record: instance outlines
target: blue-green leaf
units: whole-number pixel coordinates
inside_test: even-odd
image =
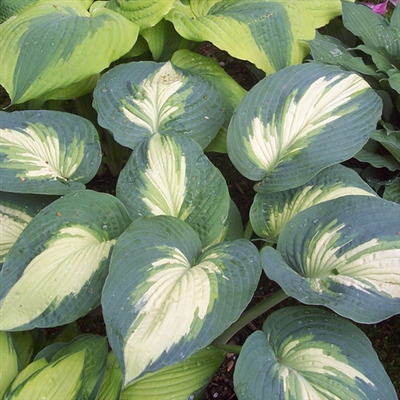
[[[99,304],[102,287],[107,274],[110,254],[117,237],[129,226],[131,220],[124,206],[114,196],[91,191],[77,191],[56,200],[37,214],[21,234],[8,254],[0,274],[2,284],[0,288],[0,311],[2,315],[0,326],[1,330],[23,330],[39,327],[59,326],[73,321],[82,316]]]
[[[397,400],[395,390],[369,340],[362,331],[350,322],[330,312],[314,307],[297,306],[280,309],[267,318],[263,326],[263,330],[254,332],[245,342],[235,367],[234,380],[236,394],[240,400],[267,399],[305,399],[314,400],[318,399],[387,400]]]
[[[170,135],[188,136],[197,141],[203,148],[207,146],[217,133],[224,121],[223,104],[219,93],[209,81],[201,76],[178,68],[170,62],[158,63],[150,62],[135,62],[117,66],[102,76],[94,92],[94,106],[99,114],[99,124],[112,132],[117,142],[132,149],[138,144],[156,133]]]
[[[330,308],[339,314],[358,322],[367,323],[376,323],[400,312],[400,237],[399,233],[400,219],[400,205],[377,197],[357,196],[346,196],[309,207],[295,216],[284,228],[280,234],[276,250],[270,247],[264,248],[261,253],[263,268],[269,278],[277,282],[287,294],[307,304],[323,305]]]
[[[265,78],[249,91],[239,104],[229,126],[227,142],[228,154],[236,168],[245,176],[252,180],[263,180],[255,186],[257,192],[267,193],[289,189],[304,184],[324,168],[350,158],[361,149],[373,132],[381,115],[382,107],[380,98],[358,74],[344,71],[337,67],[311,63],[286,68]]]
[[[22,193],[53,194],[59,195],[85,188],[84,184],[90,181],[96,173],[101,162],[101,149],[97,131],[89,121],[79,116],[64,112],[54,111],[18,111],[12,113],[0,112],[0,165],[2,177],[0,181],[0,189],[4,191]]]
[[[111,259],[110,272],[103,289],[102,304],[109,341],[122,368],[125,385],[149,372],[153,372],[187,358],[210,343],[238,318],[252,297],[260,275],[259,255],[255,246],[249,241],[242,239],[217,244],[201,252],[201,243],[199,237],[189,225],[179,219],[169,216],[157,216],[149,218],[143,217],[133,222],[124,234],[118,239]]]

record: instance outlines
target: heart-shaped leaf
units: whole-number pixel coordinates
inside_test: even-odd
[[[203,148],[207,146],[217,133],[224,121],[223,104],[219,93],[207,79],[176,67],[170,62],[165,63],[145,62],[134,62],[115,67],[107,73],[102,76],[94,92],[94,106],[98,112],[100,125],[111,131],[118,142],[127,147],[132,148],[155,133],[190,137],[198,142]]]
[[[0,47],[0,58],[7,61],[2,63],[0,71],[0,82],[8,92],[13,103],[20,103],[43,96],[47,93],[66,87],[86,79],[108,67],[110,63],[129,51],[135,42],[138,34],[139,28],[134,24],[118,14],[101,7],[90,14],[86,9],[83,1],[75,2],[60,0],[55,5],[53,1],[41,1],[24,11],[15,18],[10,18],[0,26],[0,34],[3,38]]]
[[[183,221],[171,216],[158,216],[149,218],[144,217],[134,221],[123,235],[117,241],[110,264],[110,272],[103,289],[102,304],[109,340],[123,371],[125,386],[147,372],[152,372],[185,359],[207,345],[237,319],[252,297],[260,275],[259,255],[255,246],[247,240],[240,239],[211,246],[202,253],[200,239],[193,229]]]
[[[307,304],[323,305],[348,318],[360,323],[376,323],[400,312],[400,237],[399,233],[400,219],[400,205],[377,197],[359,196],[345,196],[315,205],[296,215],[283,229],[278,239],[277,250],[267,246],[261,252],[263,268],[269,278],[277,282],[287,294]]]
[[[255,233],[262,238],[275,242],[284,226],[296,215],[300,212],[316,204],[336,198],[348,195],[365,195],[367,196],[376,195],[369,185],[365,183],[355,171],[338,164],[323,170],[307,183],[299,187],[285,191],[265,194],[257,192],[250,210],[250,221]]]
[[[349,321],[325,310],[315,307],[295,306],[281,309],[269,316],[263,326],[263,330],[254,332],[245,342],[235,367],[234,380],[236,394],[240,400],[261,399],[350,399],[365,400],[378,399],[397,400],[395,390],[369,340],[362,331]]]
[[[220,236],[226,225],[230,203],[230,199],[227,185],[222,175],[204,154],[200,146],[191,139],[182,137],[163,136],[156,134],[148,140],[138,145],[134,150],[127,164],[122,171],[119,177],[117,187],[117,197],[124,203],[132,218],[137,220],[140,216],[169,215],[185,220],[199,235],[204,247],[214,243]]]
[[[131,220],[123,205],[114,196],[90,191],[77,191],[55,201],[38,213],[30,222],[9,251],[0,274],[2,284],[0,288],[0,309],[1,313],[0,326],[2,330],[23,330],[39,327],[59,326],[75,320],[99,304],[102,287],[108,271],[109,256],[116,239],[128,226]]]
[[[344,71],[337,67],[311,63],[286,68],[264,79],[249,91],[239,104],[229,126],[227,141],[228,154],[236,168],[250,180],[263,180],[254,187],[257,192],[267,193],[289,189],[304,184],[324,168],[352,157],[367,141],[374,130],[381,115],[382,107],[380,98],[358,74]]]
[[[64,112],[45,111],[21,111],[10,113],[0,112],[0,165],[2,177],[0,181],[0,187],[3,191],[22,193],[55,194],[60,195],[84,188],[84,184],[90,181],[96,173],[101,162],[101,149],[97,131],[89,121],[76,115]]]

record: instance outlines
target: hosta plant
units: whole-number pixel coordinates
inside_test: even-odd
[[[0,352],[0,396],[5,399],[47,397],[69,399],[199,399],[229,351],[239,354],[234,374],[235,391],[239,399],[397,399],[394,387],[368,339],[353,322],[376,324],[400,312],[400,206],[393,197],[383,199],[349,165],[376,133],[383,109],[378,89],[358,74],[335,65],[302,62],[319,27],[341,13],[342,2],[239,1],[58,1],[41,0],[9,8],[0,29],[3,38],[0,54],[7,61],[0,72],[1,83],[18,109],[0,112],[1,221]],[[247,93],[214,61],[191,50],[207,40],[234,56],[251,62],[267,75]],[[209,152],[226,152],[240,175],[254,182],[255,194],[245,235],[240,214],[222,172],[210,161]],[[228,342],[247,323],[289,296],[297,300],[297,305],[271,312],[261,329],[249,336],[241,348]],[[100,306],[108,337],[76,332],[77,320]],[[279,284],[281,289],[249,308],[262,274]],[[92,189],[106,164],[117,177],[115,195]],[[55,339],[42,332],[65,325]],[[58,100],[75,99],[67,103],[73,114]],[[251,226],[259,240],[251,242]]]

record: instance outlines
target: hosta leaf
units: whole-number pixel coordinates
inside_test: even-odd
[[[57,345],[51,345],[43,349],[36,357],[36,359],[45,358],[49,363],[53,363],[62,358],[69,355],[78,353],[83,350],[85,355],[84,364],[84,376],[82,382],[82,393],[84,399],[93,400],[95,399],[100,388],[101,383],[104,377],[107,360],[108,348],[107,339],[98,335],[88,334],[83,334],[78,336],[68,343],[57,343]]]
[[[122,373],[118,361],[116,360],[114,352],[110,351],[108,355],[107,360],[106,370],[102,384],[95,400],[120,400],[120,398],[123,380]]]
[[[376,323],[400,312],[400,237],[399,233],[400,219],[400,205],[376,197],[356,196],[345,196],[313,206],[295,216],[284,228],[279,237],[277,251],[270,247],[262,249],[262,265],[269,278],[277,282],[287,294],[307,304],[323,305],[332,309],[339,314],[358,322],[367,323]]]
[[[55,399],[72,400],[81,399],[82,384],[84,375],[84,368],[85,350],[81,351],[64,357],[52,363],[46,365],[32,374],[3,398],[5,400],[46,399]]]
[[[236,168],[249,179],[263,181],[254,186],[257,192],[267,193],[289,189],[304,184],[324,168],[352,157],[366,142],[372,133],[381,115],[382,106],[380,98],[358,74],[344,71],[337,67],[311,63],[286,68],[264,79],[248,92],[238,106],[229,126],[227,141],[228,154]]]
[[[210,346],[200,350],[185,360],[163,368],[156,372],[151,372],[146,374],[135,382],[123,389],[121,396],[121,400],[130,400],[141,399],[145,400],[156,399],[171,400],[179,398],[182,399],[192,399],[204,389],[218,369],[224,360],[226,352]]]
[[[0,398],[2,398],[8,387],[17,375],[19,371],[19,356],[15,345],[12,338],[11,334],[7,332],[0,332],[0,360],[1,358],[0,367]]]
[[[173,66],[170,62],[165,63],[145,62],[134,62],[115,67],[101,78],[94,93],[94,106],[99,114],[99,123],[112,132],[116,140],[121,144],[132,149],[139,143],[156,133],[172,135],[188,136],[197,141],[204,149],[217,133],[223,122],[224,116],[222,100],[218,92],[210,82],[204,78]]]
[[[16,17],[8,20],[0,26],[0,32],[2,39],[0,50],[0,58],[8,62],[3,62],[0,71],[0,83],[5,87],[11,98],[13,103],[20,103],[43,96],[47,93],[74,84],[102,71],[112,62],[128,52],[135,42],[140,28],[120,15],[104,8],[99,8],[90,13],[86,10],[84,2],[58,0],[56,5],[51,1],[42,1],[23,12]]]
[[[226,51],[235,58],[247,60],[253,63],[260,69],[269,74],[290,65],[301,63],[308,52],[308,46],[303,42],[314,38],[315,28],[324,22],[340,14],[340,1],[331,1],[328,7],[314,4],[310,1],[295,2],[291,1],[276,1],[272,2],[243,0],[234,2],[217,0],[200,2],[192,1],[176,1],[166,18],[174,23],[176,30],[187,39],[195,41],[210,41],[219,48]],[[304,7],[305,3],[309,7]]]
[[[376,130],[372,136],[373,140],[377,141],[383,145],[397,161],[400,165],[400,130],[394,130],[388,129],[390,128],[385,126],[386,130]]]
[[[383,152],[382,145],[378,142],[372,139],[370,139],[363,147],[361,150],[354,155],[354,158],[364,163],[368,163],[377,168],[386,168],[391,171],[395,171],[400,169],[400,162],[394,157],[390,154],[382,154]],[[387,137],[383,140],[390,146],[391,139]],[[378,140],[382,140],[383,136],[377,135]]]
[[[18,352],[21,369],[25,368],[29,364],[30,364],[36,354],[45,344],[46,340],[44,330],[35,329],[34,330],[26,331],[11,332],[11,336],[15,344],[16,348]]]
[[[0,192],[0,229],[1,233],[0,238],[0,268],[3,263],[8,252],[21,233],[36,214],[53,200],[56,199],[51,196],[25,195],[4,192]]]
[[[370,196],[376,194],[360,177],[357,173],[350,169],[340,165],[336,165],[331,167],[326,168],[305,184],[299,187],[280,192],[264,194],[257,192],[250,210],[250,221],[255,233],[262,238],[272,241],[276,241],[281,231],[288,222],[296,215],[300,212],[316,204],[336,198],[348,195],[363,195]]]
[[[60,195],[84,188],[84,184],[90,181],[96,173],[101,162],[101,150],[98,135],[94,126],[86,119],[69,113],[56,111],[18,111],[12,113],[0,112],[0,165],[2,177],[0,181],[0,188],[5,191],[23,193],[55,194]]]
[[[192,71],[206,78],[212,82],[218,90],[224,103],[225,117],[224,123],[217,135],[206,149],[205,151],[216,151],[226,153],[226,138],[228,126],[234,110],[238,103],[246,93],[246,90],[241,87],[236,81],[227,74],[214,58],[208,57],[186,50],[180,50],[175,52],[171,60],[172,63],[180,68]]]
[[[130,222],[130,218],[123,205],[113,196],[90,191],[78,191],[56,200],[36,215],[21,234],[8,254],[0,275],[2,282],[0,289],[0,329],[5,330],[23,330],[39,327],[59,326],[75,320],[99,304],[102,287],[108,271],[109,255],[117,237],[126,229]]]
[[[330,312],[316,307],[296,306],[280,309],[267,318],[263,326],[263,330],[254,332],[245,342],[235,367],[234,380],[236,394],[240,400],[251,399],[341,399],[363,400],[382,399],[393,400],[397,399],[395,390],[369,340],[362,331],[350,322]]]
[[[126,0],[109,0],[106,6],[109,9],[118,12],[128,19],[132,21],[140,27],[140,29],[144,29],[149,28],[155,25],[169,12],[175,0],[161,0],[163,1],[155,0],[136,1]]]
[[[225,227],[230,205],[230,199],[227,185],[221,173],[209,160],[204,154],[200,146],[189,138],[181,137],[162,136],[157,134],[135,148],[127,164],[120,174],[117,186],[117,197],[124,203],[132,218],[137,220],[140,216],[169,215],[185,220],[199,235],[204,247],[214,243]]]
[[[117,241],[110,264],[110,272],[105,284],[102,297],[102,304],[109,341],[123,370],[125,385],[149,372],[153,372],[187,358],[208,344],[222,333],[231,323],[237,319],[252,297],[260,275],[259,255],[255,246],[250,242],[243,239],[218,244],[209,248],[201,254],[201,243],[199,237],[189,225],[179,219],[169,216],[158,216],[149,218],[144,217],[133,222],[127,230]]]
[[[0,23],[2,23],[9,18],[16,15],[20,13],[25,9],[36,3],[41,0],[2,0],[1,4],[0,13]]]
[[[391,184],[386,186],[384,191],[383,196],[384,199],[398,203],[400,206],[400,177],[397,177]]]

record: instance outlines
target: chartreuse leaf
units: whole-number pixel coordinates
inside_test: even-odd
[[[344,71],[337,67],[311,63],[289,67],[264,79],[249,91],[239,104],[229,126],[227,141],[228,154],[236,168],[250,180],[263,180],[255,186],[256,192],[267,193],[289,189],[304,184],[324,168],[352,157],[367,141],[374,130],[381,115],[382,106],[380,98],[358,74]]]
[[[10,193],[0,192],[0,229],[1,233],[0,238],[0,266],[2,265],[7,254],[10,249],[21,233],[36,214],[53,200],[55,199],[53,196],[25,195]]]
[[[250,221],[255,233],[260,237],[268,240],[276,242],[280,232],[291,219],[300,212],[316,204],[336,198],[348,195],[356,195],[373,196],[377,194],[362,180],[358,174],[351,169],[345,167],[338,164],[323,170],[307,183],[299,187],[280,192],[264,194],[257,192],[250,210]]]
[[[45,358],[49,364],[53,363],[66,356],[84,351],[85,356],[84,361],[84,375],[82,381],[82,393],[84,399],[94,400],[96,397],[105,374],[107,360],[108,348],[107,339],[98,335],[88,334],[83,334],[78,336],[68,343],[59,343],[48,346],[38,353],[35,359],[37,360]]]
[[[136,147],[119,177],[116,192],[119,199],[124,203],[132,218],[137,220],[140,216],[169,215],[185,220],[199,235],[204,247],[214,243],[224,229],[227,219],[230,203],[228,187],[221,173],[209,160],[204,154],[200,146],[191,139],[184,137],[163,136],[156,134]]]
[[[133,222],[123,235],[118,239],[111,260],[110,271],[103,290],[102,305],[109,341],[123,372],[125,386],[148,372],[152,372],[186,359],[210,343],[224,331],[231,323],[237,319],[252,297],[260,275],[259,255],[255,246],[249,241],[242,239],[217,244],[201,252],[201,242],[195,231],[186,223],[174,217],[168,216],[156,216],[151,218],[143,217]]]
[[[85,350],[80,351],[63,357],[52,363],[48,363],[42,359],[36,361],[36,364],[40,364],[40,368],[36,370],[16,386],[13,384],[12,390],[8,392],[4,399],[5,400],[48,399],[57,399],[70,400],[82,399],[82,388],[84,376],[85,358]],[[32,363],[26,368],[31,369]],[[25,374],[23,370],[20,374]],[[18,375],[16,380],[19,380]]]
[[[235,392],[240,400],[261,399],[344,399],[361,400],[382,399],[393,400],[397,399],[395,390],[369,340],[361,330],[349,321],[331,312],[316,307],[294,306],[278,310],[268,317],[263,326],[262,331],[257,331],[250,335],[243,346],[235,367],[234,378]]]
[[[200,2],[192,0],[190,1],[176,1],[173,7],[165,18],[173,22],[177,31],[187,39],[195,41],[210,41],[219,48],[225,50],[234,57],[252,62],[260,69],[269,74],[288,66],[301,63],[308,52],[308,47],[304,41],[313,39],[316,27],[320,26],[341,13],[340,1],[331,1],[328,6],[309,1],[294,2],[285,0],[272,2],[241,0],[233,2],[217,0]]]
[[[41,0],[2,0],[1,4],[0,13],[0,23],[2,23],[9,18],[18,14],[24,10],[25,9],[36,3]]]
[[[141,30],[144,29],[149,28],[157,24],[170,10],[175,0],[165,0],[161,1],[157,0],[134,1],[128,0],[108,0],[106,7],[109,9],[119,13],[139,26]]]
[[[64,112],[54,111],[19,111],[11,113],[0,112],[0,165],[2,176],[0,183],[1,190],[20,193],[55,194],[60,195],[84,188],[84,184],[90,181],[96,173],[101,162],[101,149],[97,131],[89,121],[79,116]]]
[[[246,90],[241,87],[236,81],[227,74],[214,58],[203,56],[188,50],[183,49],[175,52],[171,59],[172,63],[180,68],[192,71],[206,78],[213,83],[218,90],[223,101],[225,118],[223,125],[217,135],[204,151],[214,151],[226,153],[226,138],[228,126],[234,110],[238,103],[246,93]]]
[[[377,197],[355,196],[346,196],[315,205],[296,215],[283,229],[278,239],[277,250],[270,247],[263,248],[261,255],[263,268],[269,278],[277,282],[287,294],[306,304],[323,305],[348,318],[360,323],[377,323],[400,312],[400,237],[399,233],[400,219],[400,205]]]
[[[17,375],[19,371],[20,367],[19,358],[16,347],[14,343],[10,333],[6,332],[0,332],[0,360],[1,358],[0,367],[0,398],[2,398],[8,387]]]
[[[110,351],[107,358],[107,362],[105,374],[99,391],[97,395],[96,400],[120,400],[120,398],[123,380],[122,373],[118,362],[113,351]]]
[[[133,149],[136,145],[156,133],[171,135],[187,136],[197,141],[203,148],[207,146],[217,133],[224,121],[223,103],[218,92],[211,82],[201,76],[175,67],[171,62],[162,63],[148,62],[134,62],[117,66],[102,76],[94,92],[94,106],[99,114],[99,122],[104,128],[109,129],[120,144]]]
[[[158,371],[148,373],[144,375],[132,384],[124,388],[121,395],[121,400],[130,400],[141,399],[145,400],[156,399],[170,400],[177,399],[194,399],[196,395],[200,394],[207,385],[222,363],[225,357],[226,353],[219,349],[210,346],[196,352],[185,360],[163,368]]]
[[[44,331],[37,329],[26,331],[21,331],[11,332],[11,336],[15,344],[16,348],[18,352],[21,369],[25,368],[33,359],[36,354],[45,344],[46,340]]]
[[[77,191],[56,200],[37,214],[21,234],[8,254],[0,274],[2,284],[0,288],[0,330],[23,330],[39,327],[59,326],[75,320],[99,304],[102,287],[108,271],[109,256],[117,237],[128,227],[131,220],[123,205],[114,196],[91,191]]]
[[[139,29],[136,25],[122,16],[105,8],[99,8],[90,13],[86,9],[85,2],[77,1],[58,0],[56,5],[53,1],[41,1],[21,13],[15,18],[11,18],[0,25],[0,34],[2,38],[0,49],[0,58],[7,61],[2,63],[0,71],[0,84],[5,87],[11,98],[13,103],[20,103],[43,96],[47,93],[74,84],[102,71],[112,62],[128,52],[136,41]]]

